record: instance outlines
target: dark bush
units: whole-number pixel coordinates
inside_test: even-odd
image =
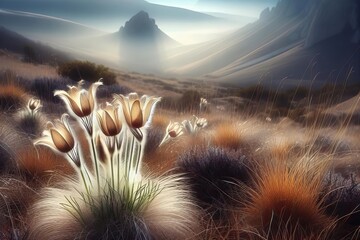
[[[178,103],[180,108],[184,110],[192,110],[196,109],[196,111],[199,107],[200,101],[201,96],[199,92],[194,90],[189,90],[185,92],[184,92]]]
[[[165,130],[158,126],[150,126],[147,132],[147,139],[144,151],[146,155],[147,154],[150,154],[154,152],[159,146],[164,136],[165,132]]]
[[[97,89],[97,97],[100,98],[108,98],[112,97],[112,95],[116,93],[117,94],[127,94],[131,92],[132,92],[132,90],[126,87],[118,85],[119,84],[115,84],[111,85],[106,85],[102,86]]]
[[[22,59],[26,62],[33,63],[39,63],[38,57],[37,56],[35,52],[35,50],[32,46],[26,45],[26,47],[25,45],[23,49],[24,59]]]
[[[44,124],[39,114],[32,114],[24,112],[23,112],[19,118],[17,123],[18,125],[18,129],[29,136],[31,138],[33,138],[40,137],[41,133],[44,128]]]
[[[199,111],[199,107],[201,95],[198,91],[192,90],[186,90],[180,98],[168,97],[163,97],[159,107],[161,107],[169,109],[176,110],[180,112],[189,111]]]
[[[212,215],[214,219],[221,220],[221,219],[225,220],[228,216],[229,211],[231,212],[236,204],[233,199],[235,192],[239,192],[239,188],[238,183],[250,184],[250,174],[247,157],[238,152],[211,147],[207,149],[197,149],[187,152],[180,156],[177,162],[177,168],[180,173],[184,174],[198,204]]]
[[[356,179],[356,172],[354,171],[347,174],[343,174],[331,172],[327,175],[325,180],[325,184],[328,188],[328,194],[325,195],[324,206],[327,214],[341,218],[344,224],[356,227],[360,225],[360,187],[359,183]]]
[[[45,101],[49,101],[55,103],[59,103],[60,101],[59,97],[55,97],[54,95],[54,91],[57,90],[68,90],[67,85],[76,85],[76,82],[74,82],[68,79],[64,78],[58,78],[60,79],[52,78],[37,78],[39,79],[34,79],[32,82],[29,90],[41,100]]]
[[[116,83],[116,75],[112,72],[106,67],[102,65],[97,65],[88,61],[73,61],[61,64],[58,68],[58,74],[64,77],[67,77],[75,81],[79,81],[83,79],[84,80],[90,82],[95,82],[102,78],[105,85],[110,85]]]

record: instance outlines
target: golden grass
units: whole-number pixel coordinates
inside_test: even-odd
[[[47,179],[51,177],[56,173],[69,175],[74,173],[74,171],[65,158],[60,155],[56,154],[50,149],[46,147],[40,146],[35,149],[35,148],[31,146],[20,150],[18,154],[18,158],[17,161],[20,171],[24,173],[28,176],[32,178],[38,178],[42,179],[43,178]]]
[[[233,123],[229,123],[225,122],[218,125],[214,128],[214,132],[212,137],[211,140],[211,144],[218,147],[226,148],[234,150],[236,150],[240,148],[240,146],[244,144],[244,140],[242,137],[238,126],[234,125]]]
[[[24,89],[19,86],[17,86],[13,84],[7,84],[3,85],[0,85],[0,109],[4,111],[11,110],[15,110],[26,104],[27,99],[27,95]]]
[[[286,162],[275,161],[262,163],[259,167],[259,171],[254,180],[255,187],[252,189],[248,188],[249,200],[245,203],[244,214],[247,224],[254,227],[261,233],[265,233],[269,238],[274,239],[282,235],[292,237],[288,234],[295,234],[299,239],[324,234],[322,231],[329,226],[333,226],[334,224],[331,218],[327,217],[324,213],[322,202],[320,197],[322,189],[322,181],[326,166],[324,159],[304,158],[289,167]]]
[[[279,161],[286,162],[294,158],[296,153],[296,147],[293,142],[288,141],[285,139],[280,139],[282,140],[275,141],[271,141],[271,142],[268,147],[267,153],[270,157],[272,159],[275,161]]]
[[[159,174],[163,174],[174,168],[176,161],[180,155],[186,151],[190,151],[193,147],[202,148],[206,148],[207,144],[207,137],[203,134],[199,133],[194,135],[183,135],[178,138],[168,142],[160,147],[156,149],[150,154],[144,154],[144,163],[146,164],[148,171],[149,171],[157,175]]]

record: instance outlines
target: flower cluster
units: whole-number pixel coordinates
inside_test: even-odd
[[[204,128],[208,125],[207,119],[203,118],[199,118],[195,116],[190,120],[185,120],[180,123],[178,122],[170,122],[166,129],[166,132],[164,137],[160,144],[161,145],[170,140],[178,137],[184,134],[187,134],[192,135],[198,133],[198,131]]]
[[[132,209],[137,208],[141,205],[141,198],[148,200],[161,189],[151,184],[142,183],[141,165],[146,137],[146,127],[150,120],[156,104],[161,99],[145,95],[140,98],[137,93],[132,93],[127,96],[115,95],[113,101],[104,105],[98,105],[96,98],[96,89],[103,84],[98,82],[92,84],[88,90],[82,88],[82,82],[77,86],[69,86],[69,91],[55,91],[55,95],[60,96],[65,103],[69,113],[79,124],[83,128],[90,147],[92,168],[89,167],[82,153],[81,145],[77,139],[74,127],[69,124],[69,114],[63,114],[61,120],[47,123],[47,130],[43,131],[43,136],[34,143],[38,145],[45,145],[65,155],[78,174],[79,179],[82,183],[88,195],[96,194],[101,197],[104,186],[118,193],[121,192],[124,199],[129,202]],[[76,203],[71,198],[66,206],[76,207]],[[91,202],[84,195],[84,200]],[[136,186],[142,187],[140,191]],[[150,190],[144,192],[142,189]],[[93,173],[90,169],[94,169]]]

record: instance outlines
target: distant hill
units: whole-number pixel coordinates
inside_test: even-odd
[[[333,83],[344,81],[354,82],[360,80],[360,3],[355,0],[334,1],[330,0],[281,0],[274,9],[266,9],[262,12],[261,17],[257,22],[250,24],[236,32],[219,40],[204,44],[189,51],[179,52],[168,60],[169,66],[169,72],[192,76],[206,76],[215,80],[240,85],[248,85],[260,82],[266,85],[296,85],[300,83],[310,85]]]
[[[19,54],[23,55],[23,60],[29,62],[56,65],[62,62],[68,61],[70,58],[64,53],[47,46],[40,43],[35,42],[15,32],[9,30],[1,26],[0,27],[0,49],[8,50]]]
[[[21,11],[17,11],[0,9],[0,24],[8,29],[16,32],[27,37],[32,39],[55,43],[60,43],[67,39],[70,39],[67,41],[73,40],[77,38],[84,38],[97,36],[103,34],[103,32],[87,26],[67,20],[51,16]]]
[[[0,8],[19,11],[23,11],[53,16],[66,19],[85,24],[91,23],[91,25],[97,26],[97,22],[102,22],[110,20],[116,23],[120,23],[134,15],[138,12],[142,10],[146,11],[153,17],[159,21],[206,22],[219,20],[218,18],[202,13],[180,8],[165,6],[153,4],[143,0],[89,0],[6,0],[0,0]],[[96,16],[96,21],[94,21],[94,16]]]

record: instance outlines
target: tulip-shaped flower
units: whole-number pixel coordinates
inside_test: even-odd
[[[115,149],[115,143],[120,144],[119,139],[117,142],[114,137],[120,134],[122,127],[122,123],[119,116],[119,107],[113,105],[107,102],[105,108],[97,111],[97,117],[100,128],[102,133],[107,137],[105,140],[106,145],[110,153],[113,154]],[[118,149],[120,149],[120,146],[118,146]]]
[[[72,132],[68,123],[68,114],[63,114],[60,120],[56,119],[54,123],[48,122],[47,130],[43,131],[43,136],[35,142],[35,145],[44,145],[51,148],[63,153],[66,153],[71,159],[79,168],[80,164],[80,161],[77,155],[76,151],[72,151],[75,146],[75,141]]]
[[[100,82],[96,82],[92,84],[91,85],[88,91],[84,89],[80,89],[79,86],[68,86],[69,88],[68,92],[61,90],[55,91],[54,95],[56,96],[60,96],[64,101],[72,112],[77,116],[81,118],[85,117],[90,115],[94,109],[95,103],[95,98],[96,90],[98,86],[102,85],[102,83]]]
[[[32,113],[36,113],[42,106],[40,100],[36,98],[31,98],[28,102],[27,107],[31,114]]]
[[[171,138],[176,138],[184,134],[185,128],[184,130],[184,125],[178,122],[173,122],[175,123],[170,122],[166,129],[166,134],[164,138],[160,144],[159,146],[160,146]]]
[[[61,90],[55,91],[54,95],[59,97],[65,102],[70,113],[71,113],[76,117],[80,118],[85,128],[90,135],[92,134],[92,119],[90,115],[93,113],[95,106],[96,102],[95,98],[96,94],[96,89],[103,83],[99,82],[92,83],[89,90],[81,89],[80,87],[83,81],[80,81],[78,86],[68,86],[69,88],[68,92]]]
[[[137,93],[131,93],[127,96],[119,95],[115,95],[114,98],[115,98],[114,102],[121,104],[126,122],[134,136],[140,141],[142,141],[143,136],[141,131],[138,129],[144,127],[149,120],[153,112],[155,106],[157,102],[159,102],[161,98],[157,98],[145,95],[143,95],[140,99]]]
[[[109,103],[105,103],[107,104],[105,108],[98,111],[97,113],[97,117],[99,125],[101,130],[105,135],[109,137],[111,136],[115,136],[119,134],[122,128],[122,123],[119,117],[118,107],[115,106]]]

